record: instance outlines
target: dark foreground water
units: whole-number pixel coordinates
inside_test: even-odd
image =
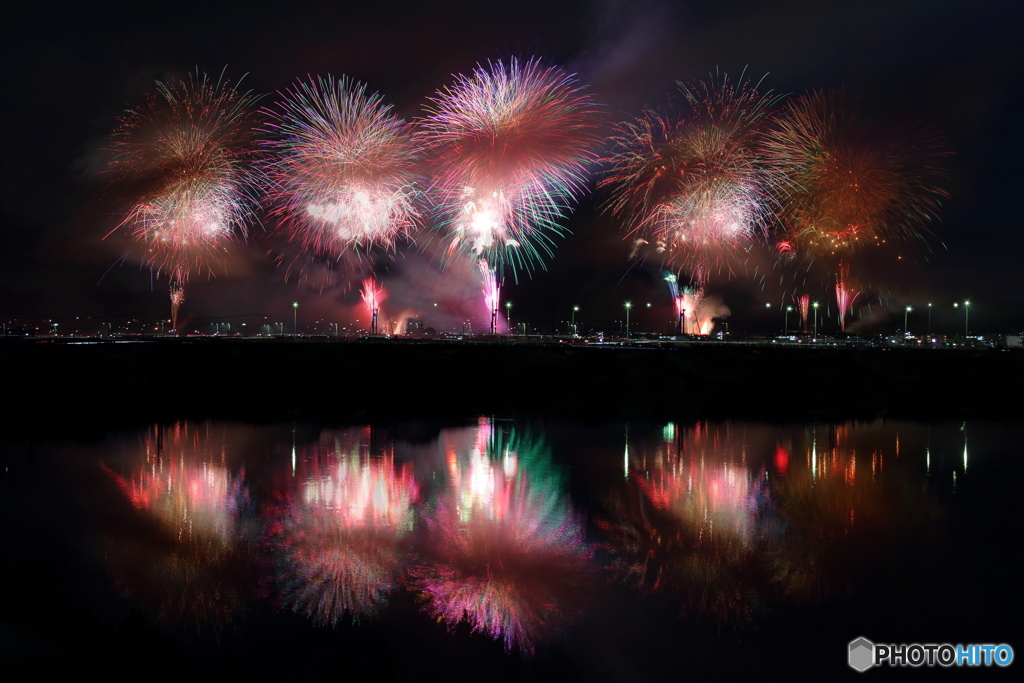
[[[5,442],[2,481],[2,665],[8,671],[232,680],[307,675],[411,680],[450,677],[638,681],[785,672],[855,675],[846,665],[846,644],[860,635],[877,642],[1008,643],[1019,650],[1022,455],[1021,424],[876,422],[772,425],[753,422],[617,423],[600,425],[484,418],[466,424],[413,423],[342,426],[182,422],[108,434],[100,443]],[[929,676],[959,673],[921,668]]]

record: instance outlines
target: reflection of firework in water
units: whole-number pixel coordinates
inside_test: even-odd
[[[721,626],[730,623],[740,628],[748,624],[764,607],[758,585],[768,578],[767,570],[759,565],[760,510],[764,507],[766,493],[734,451],[739,451],[728,431],[698,423],[676,438],[675,429],[666,430],[666,440],[652,452],[635,452],[628,461],[629,481],[623,496],[610,499],[610,517],[598,523],[608,536],[614,557],[611,569],[644,593],[666,595],[678,600],[683,613],[712,619]]]
[[[419,493],[409,464],[395,466],[392,452],[376,456],[367,456],[369,428],[324,434],[319,445],[303,454],[299,475],[305,479],[298,496],[289,507],[280,540],[290,565],[286,589],[286,601],[296,610],[323,624],[337,623],[346,613],[353,618],[373,612],[381,606],[395,586],[405,552],[400,542],[403,536],[412,530],[412,504]]]
[[[549,465],[541,445],[513,437],[506,440],[493,433],[492,424],[483,420],[468,454],[457,454],[449,441],[448,460],[453,489],[438,501],[427,521],[433,544],[428,559],[412,572],[428,613],[452,626],[467,620],[472,629],[502,640],[507,650],[517,649],[528,653],[577,615],[589,552],[584,545],[581,521],[567,506],[557,487],[557,474],[543,469]]]
[[[244,575],[239,546],[249,532],[241,518],[248,505],[248,496],[241,477],[232,475],[222,461],[225,443],[203,436],[188,424],[179,424],[169,428],[158,427],[146,434],[143,441],[143,463],[126,478],[105,466],[134,508],[156,520],[162,528],[163,537],[125,540],[113,544],[107,554],[119,588],[168,627],[192,626],[200,633],[206,626],[217,630],[229,624],[240,607],[239,578]]]
[[[766,145],[768,159],[787,177],[789,186],[781,202],[788,240],[812,257],[826,253],[846,252],[914,235],[938,214],[939,199],[947,194],[938,186],[945,173],[941,167],[943,153],[939,136],[929,129],[907,125],[888,129],[865,123],[841,91],[815,91],[793,100],[773,128]]]
[[[845,332],[845,315],[851,311],[854,302],[860,293],[852,291],[848,288],[849,274],[849,265],[840,261],[839,270],[836,277],[836,296],[841,330]]]
[[[307,249],[336,256],[350,248],[393,247],[397,238],[408,235],[416,222],[414,165],[418,157],[409,126],[396,117],[378,94],[368,94],[366,86],[346,78],[324,78],[302,83],[287,93],[278,111],[266,110],[272,121],[268,126],[277,138],[264,144],[277,155],[268,168],[274,184],[271,196],[276,212],[290,228],[290,236]]]
[[[922,575],[917,570],[937,561],[935,544],[939,530],[939,510],[926,489],[912,484],[893,464],[884,466],[885,449],[873,447],[869,456],[846,443],[849,435],[847,426],[829,427],[826,439],[814,427],[802,452],[807,468],[790,469],[785,478],[776,479],[777,512],[782,521],[783,537],[770,549],[775,581],[790,599],[812,603],[853,598],[868,591],[892,590],[894,586]],[[897,432],[896,453],[899,447]]]
[[[461,251],[485,258],[496,267],[529,268],[545,254],[551,255],[552,236],[564,232],[559,223],[572,196],[584,190],[584,165],[592,158],[588,149],[594,137],[589,119],[593,114],[591,102],[572,77],[555,68],[544,68],[536,59],[522,63],[513,58],[507,65],[500,61],[476,68],[470,76],[458,75],[456,84],[435,96],[431,113],[424,121],[422,138],[437,159],[438,175],[433,193],[447,223],[448,255]]]
[[[759,127],[774,98],[759,93],[745,81],[733,87],[725,76],[720,82],[699,82],[691,87],[680,84],[689,116],[648,111],[636,119],[618,124],[612,140],[611,171],[598,185],[611,191],[608,207],[614,215],[628,219],[630,234],[645,235],[658,251],[695,267],[722,254],[724,250],[746,247],[757,235],[765,233],[769,215],[767,198],[774,175],[758,161]]]
[[[224,243],[237,233],[245,234],[260,187],[251,165],[255,158],[253,116],[248,108],[255,100],[248,93],[242,94],[222,83],[209,83],[205,75],[167,84],[157,82],[157,92],[149,94],[144,104],[123,117],[112,146],[117,155],[112,163],[119,194],[130,198],[131,206],[121,225],[146,249],[145,261],[159,272],[176,273],[179,281],[184,281],[192,270],[211,267],[225,254]]]
[[[370,330],[372,334],[377,334],[378,330],[378,319],[379,309],[381,305],[386,298],[386,290],[381,286],[379,287],[374,279],[370,278],[362,281],[362,300],[370,317],[371,323]]]

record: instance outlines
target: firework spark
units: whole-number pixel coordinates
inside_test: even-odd
[[[705,293],[703,287],[696,285],[680,288],[676,276],[670,273],[665,278],[669,285],[672,295],[678,321],[678,332],[682,334],[699,335],[705,336],[710,334],[714,324],[713,319],[719,311],[718,307],[705,305]]]
[[[362,300],[366,308],[371,320],[371,334],[377,334],[378,328],[378,317],[380,306],[386,298],[387,292],[382,286],[378,286],[374,279],[370,278],[362,281]]]
[[[490,323],[490,334],[497,334],[498,310],[500,294],[500,290],[495,272],[490,267],[486,260],[481,259],[478,263],[478,267],[481,273],[483,284],[483,291],[485,303],[487,307]]]
[[[787,110],[774,124],[765,144],[766,158],[786,176],[785,192],[780,199],[787,240],[812,258],[824,254],[847,253],[891,240],[905,239],[916,235],[937,215],[940,199],[948,194],[939,185],[945,174],[940,162],[945,155],[939,136],[929,128],[906,124],[888,128],[864,121],[842,91],[814,91],[790,102]]]
[[[845,317],[852,309],[853,304],[860,292],[855,292],[850,290],[847,285],[849,278],[850,266],[840,261],[839,271],[836,276],[836,298],[839,311],[839,317],[841,330],[845,332]]]
[[[210,83],[205,74],[180,81],[156,84],[156,92],[148,94],[143,104],[122,117],[112,145],[116,155],[111,165],[116,177],[114,182],[119,194],[130,199],[130,207],[120,226],[146,249],[145,261],[158,272],[174,273],[179,282],[184,282],[193,270],[211,269],[225,254],[225,243],[236,235],[245,236],[249,223],[254,220],[255,199],[259,191],[259,173],[255,171],[254,116],[249,108],[257,99],[249,93],[241,94],[223,82]]]
[[[267,129],[276,137],[263,143],[274,155],[267,168],[273,183],[270,195],[274,213],[281,217],[291,239],[306,249],[336,257],[350,249],[366,249],[373,246],[393,247],[398,239],[408,237],[418,221],[415,201],[418,195],[415,173],[418,151],[413,142],[410,126],[395,116],[379,94],[368,94],[366,85],[346,78],[326,77],[300,83],[287,93],[277,107],[263,112],[271,119]]]
[[[455,85],[438,93],[423,125],[421,138],[436,158],[437,170],[432,193],[447,227],[446,240],[448,257],[461,251],[485,258],[494,266],[529,270],[552,253],[553,237],[565,232],[559,223],[573,197],[583,192],[585,167],[593,157],[589,149],[595,138],[592,125],[593,105],[572,76],[556,68],[545,68],[535,59],[522,63],[513,58],[508,64],[500,61],[476,68],[470,76],[458,75]]]
[[[764,235],[771,216],[770,190],[775,175],[759,159],[758,146],[766,113],[778,98],[760,93],[745,80],[734,86],[724,77],[691,85],[680,84],[686,111],[663,114],[649,110],[636,119],[617,124],[610,156],[602,160],[610,165],[610,171],[597,185],[611,191],[606,207],[617,217],[626,218],[630,235],[644,235],[658,252],[692,267],[705,266],[729,249],[744,248],[759,235]]]
[[[810,295],[805,294],[798,298],[798,305],[801,317],[803,330],[805,332],[809,331],[808,328],[808,319],[810,308]]]

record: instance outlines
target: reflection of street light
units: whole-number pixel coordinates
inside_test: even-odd
[[[575,315],[579,310],[579,306],[573,306],[572,315],[572,322],[571,324],[572,328],[572,332],[574,336],[578,336],[575,323]]]
[[[813,302],[814,316],[813,335],[816,339],[817,321],[817,316],[819,304],[818,302]]]
[[[626,336],[627,341],[629,338],[629,322],[630,310],[632,305],[631,302],[627,302],[623,305],[625,305],[626,313]]]
[[[297,336],[297,309],[300,304],[296,301],[292,303],[293,309],[293,336]]]
[[[788,317],[789,313],[793,310],[791,306],[787,306],[785,310],[785,332],[788,333]]]

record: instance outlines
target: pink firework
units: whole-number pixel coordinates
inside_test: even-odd
[[[366,308],[371,320],[371,334],[376,334],[378,330],[378,319],[379,309],[384,300],[386,299],[387,293],[383,286],[379,286],[374,279],[369,278],[362,281],[362,300]]]
[[[484,299],[486,304],[490,323],[490,334],[497,334],[498,310],[500,295],[500,288],[498,284],[495,271],[491,268],[486,260],[481,259],[478,263],[482,278]]]
[[[612,152],[604,161],[610,164],[609,173],[598,185],[611,191],[607,206],[613,215],[626,219],[631,234],[654,246],[656,252],[692,267],[703,267],[730,250],[746,248],[756,237],[765,236],[770,219],[771,189],[776,175],[759,160],[759,146],[766,113],[777,98],[759,92],[746,81],[733,86],[724,78],[680,86],[685,104],[683,111],[664,114],[648,110],[635,120],[619,123],[611,140]]]
[[[436,161],[436,173],[431,192],[447,226],[446,239],[448,256],[461,251],[485,258],[497,267],[530,268],[552,252],[553,238],[565,232],[559,223],[573,197],[585,190],[585,167],[593,158],[590,148],[594,141],[593,104],[571,76],[556,68],[545,68],[534,58],[524,63],[512,58],[508,64],[500,61],[477,67],[470,76],[458,75],[454,85],[438,93],[423,124],[421,139]]]
[[[418,149],[413,143],[410,126],[396,117],[378,94],[368,94],[366,85],[348,79],[328,77],[302,82],[286,93],[278,108],[264,111],[272,119],[267,130],[276,136],[263,144],[274,154],[267,171],[274,182],[270,194],[274,213],[282,218],[290,238],[305,248],[335,257],[350,249],[367,249],[376,245],[391,249],[399,238],[408,236],[417,223],[415,200],[419,193],[415,177]]]
[[[839,265],[839,271],[836,277],[836,296],[840,322],[841,330],[845,332],[845,317],[852,309],[853,304],[860,292],[855,292],[850,290],[847,285],[849,278],[849,265],[841,261]]]
[[[803,329],[804,333],[808,331],[808,320],[810,305],[810,296],[804,293],[798,300],[798,305],[801,317]]]

